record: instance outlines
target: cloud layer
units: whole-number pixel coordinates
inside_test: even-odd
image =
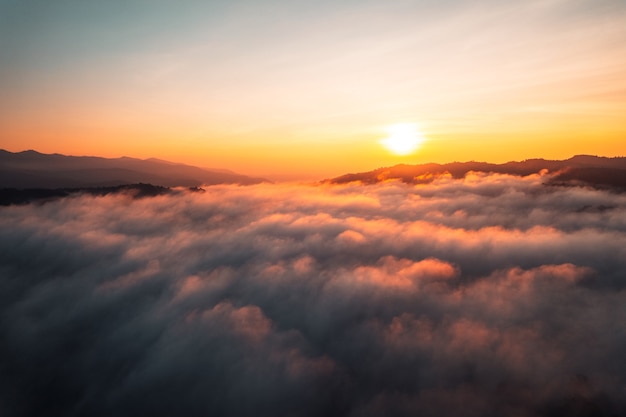
[[[411,186],[392,182],[375,185],[300,185],[212,186],[203,193],[180,193],[136,200],[125,195],[68,198],[44,204],[0,208],[0,410],[2,415],[115,415],[404,416],[487,416],[626,415],[626,200],[626,195],[581,188],[547,187],[540,176],[519,177],[473,174],[459,180],[442,177],[427,185]]]

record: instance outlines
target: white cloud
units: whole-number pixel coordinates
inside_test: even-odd
[[[426,411],[431,415],[566,415],[581,407],[605,416],[625,413],[626,368],[621,360],[626,343],[623,328],[626,311],[626,199],[625,195],[580,188],[545,187],[538,178],[493,175],[435,180],[432,184],[412,186],[393,182],[369,186],[303,186],[297,185],[213,186],[204,193],[184,193],[134,200],[127,195],[69,198],[48,203],[0,208],[0,354],[2,369],[0,402],[8,416],[52,414],[145,415],[408,415]]]

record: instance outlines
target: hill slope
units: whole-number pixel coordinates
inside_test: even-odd
[[[261,178],[254,178],[224,170],[212,170],[155,159],[144,160],[126,157],[118,158],[85,157],[68,156],[57,154],[43,154],[32,150],[16,153],[0,150],[0,188],[54,188],[77,187],[107,187],[138,183],[146,183],[169,187],[182,186],[189,187],[228,183],[247,185],[268,181]]]
[[[552,174],[548,183],[558,185],[574,185],[583,184],[604,187],[626,189],[626,157],[611,158],[583,155],[578,155],[566,160],[555,160],[533,159],[518,162],[514,161],[501,164],[495,164],[483,162],[456,162],[445,164],[439,164],[433,163],[417,165],[407,165],[403,164],[360,173],[353,173],[326,180],[327,183],[347,183],[356,181],[367,184],[372,184],[388,180],[399,180],[406,183],[414,184],[431,182],[436,177],[443,174],[449,174],[456,178],[462,178],[469,172],[482,172],[526,176],[545,170]]]

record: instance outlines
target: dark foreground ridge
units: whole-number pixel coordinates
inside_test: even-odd
[[[443,175],[449,175],[457,179],[463,178],[470,172],[480,172],[506,174],[520,176],[526,176],[545,171],[550,174],[546,183],[550,185],[572,186],[584,185],[621,191],[626,190],[626,157],[609,158],[585,155],[578,155],[566,160],[556,160],[534,159],[497,164],[482,162],[456,162],[445,164],[438,164],[434,163],[415,165],[402,164],[391,167],[379,168],[375,170],[361,173],[351,173],[327,180],[323,182],[338,184],[354,182],[360,182],[366,184],[373,184],[389,180],[397,180],[411,184],[426,184]]]
[[[165,187],[197,187],[203,185],[230,184],[250,185],[269,181],[262,178],[255,178],[235,173],[227,170],[207,169],[155,159],[153,158],[144,160],[126,157],[116,158],[106,158],[86,156],[69,156],[58,154],[43,154],[32,150],[14,153],[0,149],[0,188],[14,188],[18,189],[37,188],[53,189],[64,188],[114,187],[129,184],[155,184]]]
[[[0,205],[3,206],[27,204],[35,202],[43,203],[61,198],[83,194],[95,196],[103,196],[111,194],[125,194],[135,199],[147,197],[154,197],[160,195],[168,194],[172,192],[171,188],[147,184],[140,183],[106,187],[78,188],[67,188],[47,189],[43,188],[23,189],[8,188],[0,189]],[[202,190],[198,188],[190,188],[191,191]]]

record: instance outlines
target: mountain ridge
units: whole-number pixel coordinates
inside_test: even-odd
[[[576,155],[568,159],[562,160],[552,160],[536,158],[519,161],[511,161],[500,164],[473,161],[463,162],[453,162],[444,164],[432,163],[411,165],[407,164],[400,164],[389,167],[384,167],[365,172],[345,174],[334,178],[323,180],[322,183],[341,184],[353,182],[359,182],[365,184],[373,184],[389,180],[397,180],[411,184],[430,183],[438,176],[448,174],[457,179],[462,178],[470,172],[482,172],[525,176],[538,173],[545,170],[551,175],[548,184],[557,185],[590,185],[598,187],[605,187],[626,189],[626,157],[604,157],[589,155]]]
[[[128,157],[110,158],[91,156],[72,156],[55,153],[46,154],[33,150],[28,150],[14,153],[0,148],[0,188],[56,188],[79,187],[105,187],[139,183],[146,183],[169,187],[183,186],[188,187],[195,187],[203,185],[228,184],[250,185],[269,181],[263,178],[257,178],[235,173],[231,171],[218,169],[214,170],[152,158],[148,159],[140,159]]]

